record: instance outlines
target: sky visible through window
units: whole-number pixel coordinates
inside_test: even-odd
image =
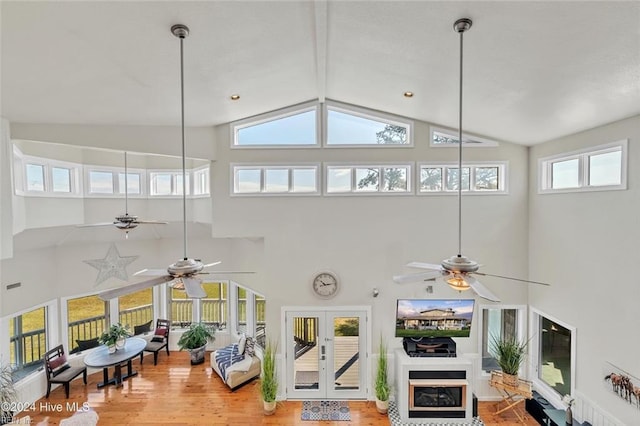
[[[327,133],[327,145],[371,145],[379,143],[377,133],[382,132],[385,128],[387,123],[332,110],[328,110]],[[407,143],[406,136],[403,143]]]
[[[303,113],[281,118],[247,127],[238,130],[236,144],[241,146],[248,145],[316,145],[316,109]]]
[[[622,151],[615,151],[607,153],[594,155],[589,156],[589,185],[592,186],[619,185],[621,182],[621,171]]]

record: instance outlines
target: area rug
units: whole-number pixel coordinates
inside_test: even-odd
[[[456,423],[453,419],[451,423],[443,422],[435,422],[415,423],[406,423],[402,422],[401,418],[398,411],[397,407],[394,401],[389,401],[388,415],[390,422],[391,426],[484,426],[483,421],[478,417],[473,418],[471,422]]]
[[[344,401],[303,401],[301,420],[306,421],[347,421],[351,420],[350,412],[348,402]]]

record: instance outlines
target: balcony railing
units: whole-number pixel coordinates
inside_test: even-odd
[[[124,325],[128,327],[130,332],[133,332],[133,326],[141,325],[153,320],[153,304],[148,304],[120,311],[119,316],[119,322]]]
[[[70,352],[73,349],[78,346],[76,340],[87,340],[99,337],[106,328],[107,326],[107,315],[100,315],[72,322],[68,326],[68,347]]]

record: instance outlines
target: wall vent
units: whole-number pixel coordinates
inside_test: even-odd
[[[21,286],[21,282],[18,282],[14,283],[6,285],[6,289],[9,290],[20,287]]]

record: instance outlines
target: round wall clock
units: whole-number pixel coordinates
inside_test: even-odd
[[[312,281],[312,289],[315,295],[319,297],[328,299],[335,296],[339,289],[339,282],[338,278],[336,274],[332,272],[328,272],[324,271],[326,272],[321,272],[314,275]]]

